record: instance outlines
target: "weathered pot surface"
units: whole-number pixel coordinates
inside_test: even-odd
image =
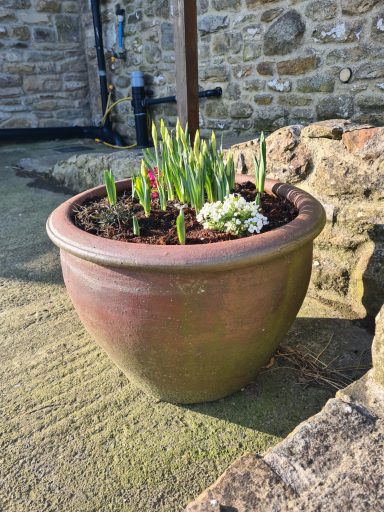
[[[151,395],[170,402],[187,403],[210,401],[229,395],[249,383],[274,352],[294,320],[305,296],[311,275],[313,239],[319,234],[325,223],[325,213],[320,203],[305,191],[267,179],[266,190],[288,198],[299,209],[299,215],[291,222],[274,230],[251,237],[205,245],[167,246],[128,243],[102,238],[85,232],[74,225],[72,211],[74,204],[80,204],[92,197],[105,195],[104,185],[84,192],[65,202],[52,213],[47,222],[48,235],[60,249],[64,281],[77,313],[91,335],[132,382]],[[126,189],[130,180],[118,182],[118,191]],[[249,180],[249,176],[239,176],[238,181]]]

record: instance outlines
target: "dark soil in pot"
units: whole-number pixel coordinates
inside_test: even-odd
[[[153,206],[150,217],[145,217],[143,209],[136,200],[132,200],[131,195],[121,195],[112,212],[106,198],[97,198],[88,200],[85,204],[74,208],[74,220],[76,225],[85,231],[106,238],[134,243],[140,243],[160,245],[179,245],[176,229],[176,219],[179,213],[178,202],[168,203],[167,211],[161,211],[158,200],[151,201]],[[273,230],[293,220],[299,213],[292,203],[282,197],[266,193],[262,196],[260,212],[268,218],[269,224],[263,227],[262,232]],[[186,244],[205,244],[241,238],[238,235],[205,229],[196,219],[195,209],[185,207]],[[255,185],[249,181],[241,184],[236,184],[234,192],[241,195],[248,201],[254,201],[256,196]],[[132,231],[132,212],[140,222],[140,236],[135,236]]]

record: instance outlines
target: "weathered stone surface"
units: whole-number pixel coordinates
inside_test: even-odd
[[[259,43],[255,43],[251,42],[253,43],[247,43],[244,45],[243,52],[243,61],[245,62],[249,61],[254,60],[260,56],[261,54],[262,48],[260,44]]]
[[[373,371],[373,377],[378,384],[384,387],[384,306],[382,306],[379,313],[376,318],[376,326],[375,335],[372,347]]]
[[[335,119],[316,123],[306,126],[289,126],[276,131],[267,138],[268,176],[283,181],[298,184],[323,201],[329,223],[324,231],[315,242],[315,260],[319,263],[313,270],[312,281],[313,293],[329,300],[340,301],[351,306],[358,316],[375,315],[384,300],[384,274],[382,270],[384,263],[384,211],[382,205],[384,194],[384,128],[374,128],[354,124],[347,120]],[[258,152],[257,139],[233,147],[235,163],[238,172],[246,173],[252,169],[253,155]],[[258,119],[260,107],[253,116]]]
[[[56,13],[60,11],[61,6],[61,2],[58,0],[38,0],[35,5],[36,10],[39,12],[52,12]]]
[[[217,10],[231,10],[238,11],[240,8],[241,4],[241,0],[213,0],[213,7]]]
[[[228,16],[212,15],[207,15],[199,19],[198,24],[198,29],[202,35],[212,33],[224,28],[229,25],[229,20]]]
[[[354,100],[353,96],[345,95],[330,95],[322,98],[318,103],[316,109],[318,119],[322,120],[324,119],[343,118],[347,119],[353,116],[354,110]]]
[[[64,14],[62,15],[57,15],[55,19],[58,38],[59,42],[66,43],[75,43],[79,42],[80,38],[79,27],[79,17],[71,15]]]
[[[359,95],[356,99],[356,103],[363,112],[384,111],[384,104],[382,95],[365,94],[363,95]]]
[[[267,85],[269,89],[279,92],[289,92],[291,89],[291,80],[274,79],[267,82]]]
[[[239,460],[232,464],[214,485],[208,489],[194,502],[187,506],[185,512],[213,512],[227,509],[240,511],[251,510],[255,511],[260,510],[277,510],[277,508],[282,501],[294,497],[294,493],[274,471],[258,456],[250,453],[242,456]],[[264,482],[262,486],[258,485],[260,481]]]
[[[305,31],[305,25],[299,13],[294,10],[289,10],[277,19],[268,29],[264,37],[264,51],[265,55],[284,55],[291,52],[294,49],[298,47]]]
[[[371,140],[375,135],[384,131],[384,128],[372,127],[367,128],[363,128],[344,132],[342,136],[342,140],[346,148],[350,153],[354,153],[363,148],[367,142]]]
[[[297,80],[297,86],[296,88],[298,92],[310,93],[317,92],[333,92],[334,88],[334,80],[331,76],[320,74],[304,78],[302,78]]]
[[[384,392],[367,378],[338,394],[338,398],[329,400],[321,412],[302,423],[282,442],[270,450],[261,458],[248,453],[229,467],[219,480],[186,508],[186,512],[208,512],[218,505],[220,510],[278,512],[317,512],[325,510],[381,510],[384,505],[384,494],[381,485],[384,462],[382,447],[384,439],[384,428],[383,409],[380,405]]]
[[[322,25],[318,27],[313,31],[312,36],[315,41],[323,43],[336,42],[358,42],[362,36],[363,26],[363,22],[355,22],[351,23],[344,21],[336,22],[332,24]]]
[[[314,21],[322,21],[335,18],[337,11],[337,5],[335,0],[314,0],[308,4],[305,10],[305,14]]]
[[[305,106],[311,105],[312,101],[313,101],[312,98],[307,95],[301,95],[290,93],[292,94],[280,95],[278,99],[279,104],[288,106],[292,106],[296,107]]]
[[[272,21],[285,11],[284,10],[283,8],[272,8],[263,12],[261,16],[261,21],[264,22],[268,22]]]
[[[162,48],[165,50],[174,50],[174,33],[173,26],[171,23],[165,22],[161,24],[161,36]]]
[[[277,63],[277,70],[280,75],[298,75],[306,73],[313,70],[317,68],[318,62],[318,58],[314,55],[303,57],[298,57],[298,58],[281,61]]]
[[[341,0],[342,14],[352,15],[352,16],[365,13],[369,11],[378,4],[380,0]]]
[[[144,56],[146,60],[149,64],[155,64],[161,61],[161,51],[157,44],[155,43],[147,42],[149,43],[144,44],[143,51]]]
[[[372,22],[371,32],[373,38],[379,41],[383,41],[384,39],[384,11],[382,11],[376,16],[374,18]]]
[[[273,96],[269,94],[256,94],[254,97],[254,101],[256,104],[263,105],[268,105],[272,103],[273,101]]]
[[[200,77],[201,75],[201,80],[205,81],[216,82],[226,82],[229,77],[229,69],[225,66],[214,65],[212,66],[207,66],[201,70]]]
[[[38,27],[33,29],[33,35],[34,41],[39,42],[55,42],[56,40],[56,34],[54,30],[47,28],[42,28]]]
[[[139,171],[142,157],[142,150],[131,150],[129,151],[119,151],[118,153],[108,154],[97,153],[91,154],[87,153],[74,156],[65,161],[58,162],[55,166],[52,173],[53,178],[68,188],[75,191],[79,191],[96,186],[101,182],[104,168],[111,169],[116,179],[122,179],[130,176],[134,173]]]
[[[265,61],[263,62],[259,62],[256,67],[257,72],[261,75],[266,76],[272,76],[274,72],[274,66],[275,66],[274,62],[269,61]]]
[[[355,76],[358,79],[371,79],[384,78],[384,64],[380,63],[368,63],[361,64],[356,71]]]
[[[247,103],[241,102],[237,102],[232,105],[230,109],[230,116],[233,118],[248,118],[252,115],[253,109],[251,105]]]

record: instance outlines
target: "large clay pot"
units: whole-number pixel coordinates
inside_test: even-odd
[[[151,395],[170,402],[185,403],[212,401],[233,393],[249,383],[274,352],[295,318],[305,296],[311,275],[313,241],[325,224],[325,215],[321,204],[309,194],[292,186],[267,179],[266,190],[288,198],[299,209],[299,215],[291,222],[270,232],[251,237],[205,245],[167,246],[126,243],[102,238],[85,232],[74,225],[72,213],[73,205],[82,203],[89,198],[105,195],[105,188],[101,186],[82,193],[62,204],[50,216],[47,223],[48,236],[60,249],[64,281],[78,315],[91,335],[132,382]],[[118,191],[127,188],[129,181],[118,182]]]

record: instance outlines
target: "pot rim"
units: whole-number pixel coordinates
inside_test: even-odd
[[[326,220],[324,209],[320,202],[308,193],[294,186],[267,179],[265,183],[265,191],[287,198],[299,211],[298,216],[290,222],[273,230],[254,236],[209,244],[183,245],[153,245],[141,243],[131,243],[104,238],[85,232],[75,225],[72,219],[73,204],[81,204],[89,198],[106,195],[106,190],[104,184],[80,193],[64,202],[54,210],[48,219],[46,227],[48,235],[54,244],[63,250],[79,258],[105,266],[123,268],[144,268],[158,270],[176,270],[180,271],[203,270],[217,270],[237,268],[261,263],[284,256],[310,242],[322,231]],[[126,189],[131,179],[117,181],[118,192]],[[254,181],[252,176],[244,175],[237,175],[236,182]]]

